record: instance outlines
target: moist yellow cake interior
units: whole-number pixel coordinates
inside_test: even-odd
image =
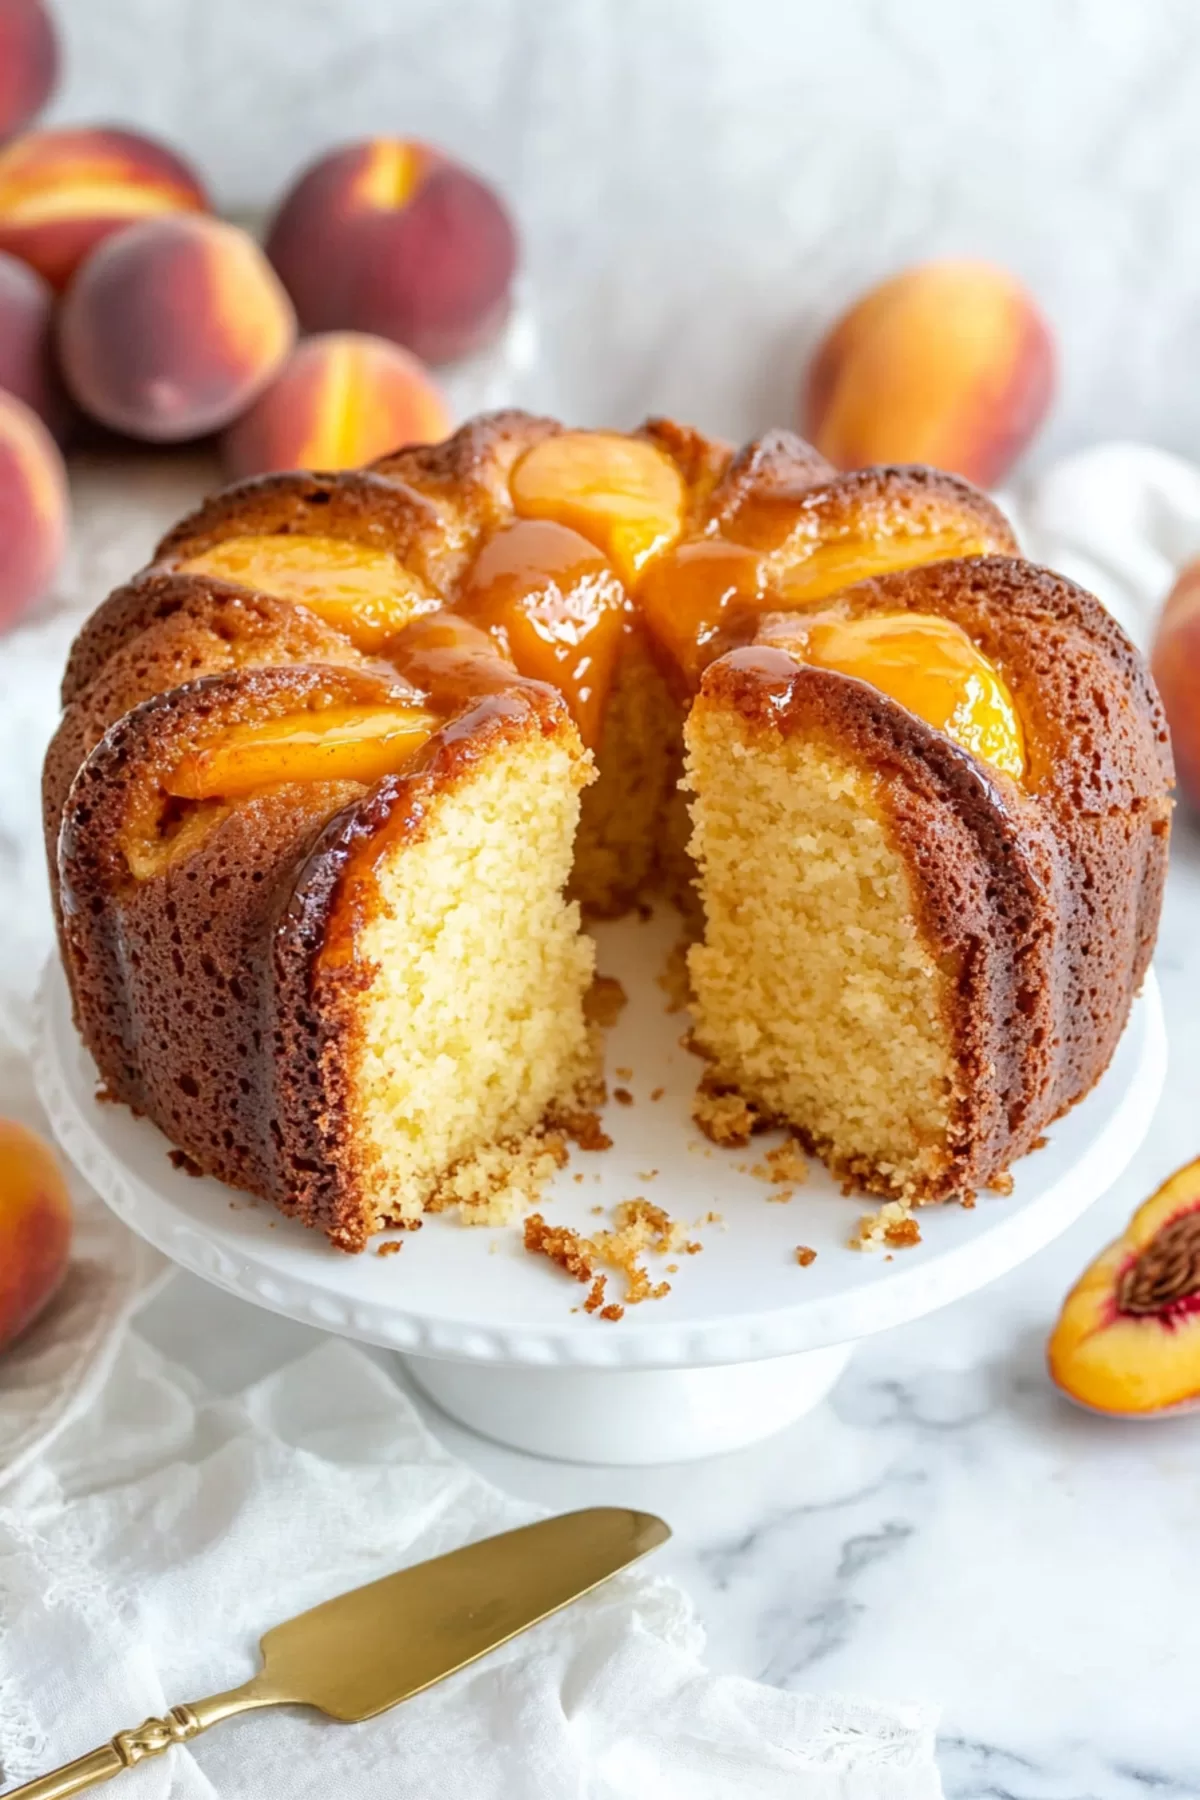
[[[947,975],[926,952],[916,931],[908,873],[889,839],[871,774],[814,741],[754,732],[730,711],[700,703],[689,720],[687,780],[692,790],[693,840],[706,911],[705,941],[690,950],[696,1037],[715,1058],[714,1074],[736,1069],[738,1090],[766,1114],[803,1122],[815,1148],[844,1176],[868,1175],[899,1193],[939,1164],[951,1115],[951,1062],[943,1009]]]
[[[351,1103],[365,1149],[373,1226],[418,1217],[446,1168],[454,1170],[443,1196],[485,1202],[494,1147],[526,1134],[586,1071],[588,1049],[581,1002],[593,971],[594,946],[580,931],[578,907],[561,896],[571,865],[582,770],[558,738],[539,738],[503,748],[472,780],[437,795],[435,815],[421,841],[398,844],[376,871],[378,899],[356,939],[356,956],[375,970],[369,986],[357,1002]],[[503,1160],[509,1203],[515,1199],[511,1156]]]

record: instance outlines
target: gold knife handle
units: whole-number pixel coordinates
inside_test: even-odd
[[[107,1781],[146,1758],[156,1756],[198,1734],[205,1726],[190,1706],[176,1706],[161,1718],[151,1717],[136,1728],[117,1733],[109,1743],[46,1775],[7,1792],[2,1800],[61,1800]]]

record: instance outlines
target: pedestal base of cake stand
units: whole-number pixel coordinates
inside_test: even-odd
[[[401,1361],[415,1385],[447,1415],[479,1434],[528,1453],[560,1461],[617,1465],[647,1465],[700,1459],[745,1447],[779,1432],[815,1408],[827,1396],[849,1362],[854,1346],[846,1343],[756,1362],[683,1370],[521,1368],[406,1356]]]

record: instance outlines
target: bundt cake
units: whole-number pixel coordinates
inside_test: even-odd
[[[552,1157],[539,1133],[586,1091],[591,1055],[584,1003],[594,960],[579,908],[617,914],[658,883],[692,908],[693,1035],[711,1095],[737,1094],[761,1121],[791,1126],[848,1184],[913,1203],[949,1199],[993,1183],[1106,1068],[1153,949],[1167,855],[1171,772],[1163,712],[1140,657],[1092,596],[1020,558],[1009,525],[988,499],[957,478],[915,466],[837,473],[791,433],[772,432],[739,452],[664,420],[623,436],[508,412],[474,420],[442,444],[403,448],[362,473],[274,475],[223,490],[166,536],[150,567],[98,607],[73,644],[44,782],[46,834],[75,1017],[110,1094],[151,1117],[195,1166],[272,1201],[352,1251],[377,1230],[454,1202],[493,1218],[495,1195],[531,1198]]]

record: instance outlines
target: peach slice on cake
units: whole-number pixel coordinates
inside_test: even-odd
[[[518,516],[530,519],[546,519],[573,529],[602,550],[627,587],[632,587],[648,561],[678,539],[682,530],[686,495],[682,476],[673,461],[649,441],[601,431],[571,431],[545,438],[523,456],[512,472],[511,493]]]
[[[1185,1407],[1200,1400],[1200,1162],[1199,1158],[1176,1172],[1136,1211],[1123,1234],[1094,1260],[1068,1296],[1047,1347],[1051,1377],[1070,1397],[1097,1411],[1125,1415],[1147,1415]]]
[[[336,705],[304,713],[234,726],[211,743],[186,753],[165,780],[166,791],[174,797],[195,801],[236,798],[282,783],[350,780],[370,784],[400,770],[436,729],[439,722],[421,706],[415,705]]]
[[[959,625],[940,616],[904,613],[847,617],[836,614],[782,615],[765,620],[758,639],[787,649],[801,661],[863,680],[887,695],[975,755],[1020,781],[1026,770],[1024,734],[1013,698],[1001,674]]]
[[[370,653],[403,628],[428,601],[419,585],[389,549],[333,537],[274,534],[250,534],[225,539],[177,564],[180,573],[205,575],[245,585],[279,598],[302,604],[325,622],[344,632],[357,647]]]

